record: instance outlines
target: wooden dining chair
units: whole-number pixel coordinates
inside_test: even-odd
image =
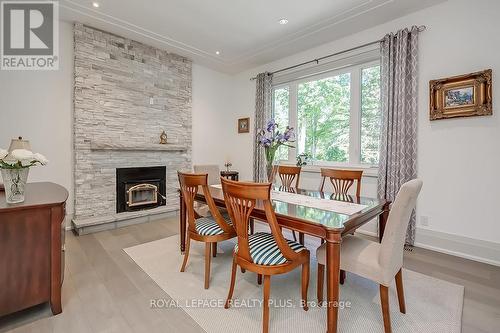
[[[343,170],[335,169],[321,168],[321,175],[322,179],[320,184],[319,191],[322,192],[324,191],[325,183],[327,178],[329,179],[333,187],[333,193],[338,194],[348,194],[349,190],[356,180],[356,196],[359,197],[361,190],[361,182],[363,171],[353,170]]]
[[[416,179],[403,184],[397,195],[390,211],[381,243],[375,242],[356,236],[346,236],[342,241],[340,267],[344,270],[374,281],[379,284],[382,311],[385,333],[391,332],[391,325],[389,309],[389,293],[388,289],[394,278],[396,283],[400,312],[406,314],[402,274],[404,244],[407,229],[412,212],[416,205],[416,201],[423,184],[421,180]],[[326,246],[322,245],[318,249],[316,255],[318,263],[318,285],[317,293],[318,301],[322,303],[325,265],[326,265]]]
[[[321,168],[321,175],[322,179],[320,184],[319,191],[322,192],[324,191],[325,183],[327,178],[329,179],[333,187],[333,198],[337,198],[342,199],[339,201],[344,201],[344,199],[349,197],[349,190],[356,180],[356,197],[359,198],[361,190],[361,182],[363,171],[353,170],[343,170],[337,169]],[[346,276],[345,271],[341,270],[340,275],[340,283],[343,284]],[[321,239],[321,244],[323,244],[325,240]]]
[[[279,165],[277,168],[277,173],[281,181],[281,187],[288,189],[295,188],[299,188],[301,168],[300,166],[291,166]],[[304,234],[299,232],[299,242],[304,245]],[[294,240],[297,241],[297,239],[295,231],[292,231]]]
[[[277,169],[277,172],[279,177],[281,181],[281,186],[286,187],[293,187],[297,188],[299,187],[301,168],[300,166],[291,166],[279,165]]]
[[[224,307],[229,309],[234,290],[237,267],[256,273],[264,278],[263,305],[263,332],[267,333],[269,329],[269,311],[270,279],[272,275],[287,273],[302,265],[302,281],[301,294],[303,302],[303,307],[307,312],[307,292],[309,280],[309,267],[310,253],[304,246],[294,241],[285,239],[282,234],[274,212],[270,197],[271,183],[258,183],[238,182],[222,179],[222,186],[225,200],[231,219],[236,230],[238,243],[234,250],[233,257],[231,280],[228,296]],[[265,211],[267,221],[272,233],[259,232],[252,235],[248,235],[248,228],[249,218],[256,204],[262,204]]]
[[[178,172],[180,188],[186,207],[188,227],[187,243],[183,263],[180,271],[184,273],[188,261],[191,239],[197,241],[205,243],[205,289],[209,289],[210,273],[211,251],[216,252],[216,244],[218,242],[230,239],[237,235],[230,220],[226,221],[220,212],[217,208],[208,188],[208,174],[194,174]],[[210,210],[211,216],[197,218],[194,208],[194,199],[201,186],[208,206]]]

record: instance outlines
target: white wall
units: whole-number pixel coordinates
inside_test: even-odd
[[[217,164],[222,169],[226,160],[231,160],[234,153],[227,149],[228,143],[232,138],[236,129],[236,125],[232,118],[227,115],[234,113],[232,94],[232,89],[233,77],[207,68],[199,65],[193,64],[193,71],[192,104],[193,112],[192,116],[193,150],[192,154],[193,164]]]
[[[266,70],[270,71],[376,40],[383,37],[385,33],[414,25],[427,25],[427,30],[420,35],[419,69],[418,174],[425,182],[418,204],[419,230],[416,237],[419,245],[486,261],[500,264],[500,226],[495,208],[500,202],[500,178],[496,175],[500,162],[500,111],[497,106],[500,102],[500,85],[496,82],[500,69],[500,43],[498,14],[500,10],[500,2],[493,0],[472,1],[462,0],[452,0],[356,34],[286,58],[237,75],[234,84],[235,110],[227,115],[234,124],[239,116],[252,116],[254,106],[255,82],[248,79],[256,74]],[[493,68],[493,84],[494,116],[436,121],[430,122],[428,114],[428,80],[488,69]],[[231,140],[231,149],[240,153],[234,158],[234,164],[241,172],[243,178],[251,178],[251,165],[247,160],[252,154],[252,137],[235,134]],[[368,194],[374,194],[374,179],[365,179],[369,186]],[[429,227],[420,226],[421,216],[429,217]],[[308,175],[307,183],[313,185],[315,174]]]
[[[11,139],[20,136],[30,140],[32,148],[35,152],[43,153],[50,161],[47,166],[31,168],[29,181],[50,181],[60,184],[69,190],[70,197],[67,203],[67,212],[73,212],[72,132],[73,88],[73,42],[72,25],[65,22],[60,22],[59,71],[0,71],[0,147],[7,149]]]

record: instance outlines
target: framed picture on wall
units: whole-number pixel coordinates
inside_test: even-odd
[[[249,133],[250,124],[250,118],[242,118],[238,119],[238,133]]]
[[[481,116],[492,115],[492,69],[484,70],[484,71],[430,81],[429,85],[430,89],[430,120],[434,120],[458,117]]]

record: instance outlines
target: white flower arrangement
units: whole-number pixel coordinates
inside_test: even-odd
[[[48,164],[48,161],[44,155],[38,153],[34,153],[28,150],[24,149],[16,149],[9,153],[6,149],[0,149],[0,169],[17,169],[28,168],[37,165],[44,165]]]

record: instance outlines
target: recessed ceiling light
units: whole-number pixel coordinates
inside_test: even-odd
[[[279,24],[284,25],[288,23],[288,20],[284,18],[283,18],[279,20]]]
[[[100,6],[101,5],[97,2],[92,2],[92,6],[95,8],[99,8]]]
[[[220,55],[220,51],[216,51],[216,53],[215,51],[216,55]]]

